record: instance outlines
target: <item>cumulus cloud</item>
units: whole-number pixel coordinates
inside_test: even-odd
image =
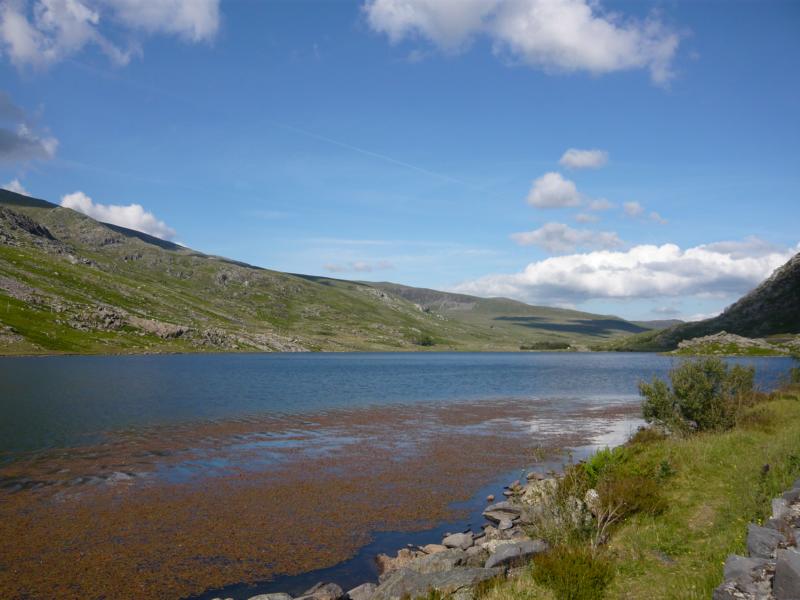
[[[616,205],[606,199],[601,198],[590,201],[588,205],[588,209],[594,211],[602,211],[609,210],[615,207]]]
[[[582,223],[590,223],[599,221],[600,218],[597,215],[585,213],[577,213],[574,218],[577,222]]]
[[[582,198],[576,187],[575,183],[565,178],[560,174],[556,172],[549,172],[533,181],[532,186],[527,198],[528,203],[538,208],[552,208],[577,206],[582,203]]]
[[[328,272],[337,273],[366,273],[383,270],[393,269],[394,265],[388,261],[380,261],[373,263],[362,261],[352,261],[344,264],[337,264],[331,263],[325,264],[323,268]]]
[[[55,155],[58,145],[58,139],[38,130],[22,108],[16,105],[7,93],[0,91],[0,162],[21,162],[36,159],[50,159]]]
[[[23,195],[30,196],[29,192],[27,191],[19,180],[20,179],[15,178],[2,186],[2,190],[3,189]]]
[[[625,214],[631,217],[637,217],[642,215],[645,209],[640,203],[635,201],[629,202],[624,202],[623,207]]]
[[[615,232],[598,232],[585,229],[574,229],[565,224],[552,222],[544,225],[540,228],[532,231],[511,234],[511,238],[520,245],[534,245],[542,248],[552,253],[560,253],[573,252],[578,249],[614,248],[624,244]]]
[[[125,64],[140,51],[137,33],[175,35],[189,42],[207,41],[214,38],[219,26],[219,0],[5,0],[0,7],[0,54],[4,54],[16,67],[45,67],[76,54],[89,45],[96,46],[117,64]],[[109,31],[127,39],[124,47],[108,38]]]
[[[147,211],[139,204],[121,205],[106,205],[94,202],[91,198],[80,190],[62,197],[61,206],[78,211],[96,220],[143,232],[161,239],[172,240],[177,232],[162,221],[156,218],[154,214]]]
[[[571,148],[564,153],[559,161],[560,165],[573,169],[599,168],[606,165],[608,161],[608,152],[596,149],[590,150],[583,150]]]
[[[520,273],[491,275],[461,284],[457,291],[485,296],[508,296],[531,302],[579,302],[595,299],[634,299],[689,296],[710,297],[740,296],[758,284],[792,256],[799,249],[773,248],[755,237],[742,241],[701,245],[684,249],[674,244],[636,246],[624,251],[598,251],[554,257],[531,263]]]
[[[461,49],[475,36],[482,35],[491,40],[495,53],[508,55],[515,61],[550,72],[567,72],[584,71],[597,75],[632,69],[648,69],[653,81],[662,85],[672,77],[672,65],[680,40],[678,35],[653,14],[645,20],[623,18],[620,14],[604,11],[598,0],[366,0],[364,7],[368,23],[374,31],[386,34],[393,43],[409,38],[421,37],[450,53]]]
[[[667,219],[663,218],[658,212],[652,211],[649,214],[649,218],[650,220],[660,224],[666,224],[668,223]]]

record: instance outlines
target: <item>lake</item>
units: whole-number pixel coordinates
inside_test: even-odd
[[[331,354],[327,353],[13,358],[0,359],[0,595],[148,597],[212,597],[218,592],[237,598],[277,589],[298,593],[322,576],[345,584],[373,576],[372,555],[414,542],[438,541],[443,530],[475,525],[486,493],[495,493],[522,469],[557,467],[567,449],[582,454],[599,445],[620,443],[638,425],[638,380],[666,375],[677,359],[653,354],[583,353],[497,353]],[[756,366],[759,385],[770,388],[791,367],[790,359],[731,359]]]

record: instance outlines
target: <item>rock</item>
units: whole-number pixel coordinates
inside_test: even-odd
[[[374,583],[365,583],[352,589],[347,592],[347,598],[350,600],[370,600],[377,587]]]
[[[308,590],[296,600],[340,600],[344,598],[344,592],[341,587],[334,583],[330,583],[320,582]]]
[[[488,569],[518,564],[523,562],[535,555],[546,551],[548,547],[544,541],[540,540],[531,541],[527,540],[525,541],[508,543],[499,545],[487,560],[484,567]]]
[[[488,503],[493,503],[495,499],[495,497],[493,494],[489,494],[486,499]]]
[[[488,551],[479,546],[472,546],[465,551],[466,558],[463,564],[469,567],[483,567],[485,562],[489,555]]]
[[[545,477],[541,474],[537,472],[531,472],[527,473],[526,477],[527,481],[531,481],[536,480],[536,481],[543,480]]]
[[[446,546],[439,544],[428,544],[420,548],[425,554],[432,554],[443,551],[448,550]]]
[[[782,498],[789,504],[793,504],[800,501],[800,487],[796,487],[782,494]]]
[[[269,594],[262,594],[248,598],[248,600],[292,600],[291,596],[285,593],[271,593]]]
[[[378,568],[378,572],[381,576],[385,574],[407,566],[412,561],[416,558],[416,554],[411,550],[403,548],[399,550],[396,557],[391,557],[385,554],[380,554],[376,556],[376,561]]]
[[[773,584],[773,592],[776,600],[796,600],[800,599],[800,552],[790,549],[778,551]]]
[[[785,541],[783,534],[771,528],[757,526],[751,523],[748,527],[747,542],[747,550],[751,557],[766,558],[773,558],[777,549],[779,544]]]
[[[522,511],[520,507],[514,505],[507,501],[504,501],[488,506],[483,513],[484,518],[494,523],[498,523],[504,519],[508,519],[513,520],[520,517]]]
[[[504,519],[501,519],[498,525],[498,530],[503,531],[511,529],[513,527],[513,523],[510,519],[506,518],[502,518]]]
[[[457,548],[445,549],[445,551],[423,556],[416,559],[409,564],[408,568],[419,573],[429,573],[440,572],[454,569],[455,567],[463,565],[467,559],[467,555],[464,550]]]
[[[724,580],[736,579],[744,575],[751,576],[757,570],[763,570],[770,562],[766,559],[746,557],[735,555],[730,555],[727,559],[724,565]]]
[[[473,545],[473,537],[471,533],[457,533],[449,535],[443,539],[442,544],[448,548],[459,548],[463,550]]]
[[[414,598],[425,595],[432,590],[461,599],[471,598],[471,590],[479,583],[502,574],[502,569],[494,569],[459,567],[449,571],[434,573],[422,574],[403,568],[395,572],[378,586],[370,600],[401,600],[405,597]]]
[[[772,519],[778,520],[783,518],[787,514],[789,509],[788,502],[784,497],[780,498],[774,498],[772,501]]]
[[[589,489],[586,493],[584,498],[584,502],[589,511],[596,517],[600,509],[600,497],[598,492],[594,489]]]

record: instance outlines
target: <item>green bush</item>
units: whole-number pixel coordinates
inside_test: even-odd
[[[687,433],[699,431],[725,430],[733,426],[739,413],[752,403],[753,393],[754,369],[738,365],[731,367],[717,357],[708,357],[682,363],[669,373],[671,387],[663,380],[656,378],[650,383],[641,382],[639,386],[640,395],[644,398],[642,405],[643,415],[647,422],[656,424],[674,432]]]
[[[611,449],[607,447],[597,451],[582,464],[587,476],[589,487],[593,488],[597,486],[599,480],[603,474],[608,472],[625,460],[626,454],[626,449],[622,446]]]
[[[613,562],[601,553],[594,552],[585,545],[558,546],[549,552],[534,557],[533,580],[552,590],[557,600],[595,600],[603,598],[605,589],[612,581],[614,574]]]

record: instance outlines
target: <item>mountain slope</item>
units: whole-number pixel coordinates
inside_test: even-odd
[[[750,338],[800,333],[800,252],[785,264],[774,271],[771,276],[716,317],[691,323],[687,323],[635,336],[612,344],[613,348],[621,350],[674,350],[680,341],[713,334],[722,331]]]
[[[122,227],[100,223],[78,212],[7,191],[0,191],[0,353],[86,353],[251,350],[517,350],[551,341],[556,347],[593,342],[642,329],[621,319],[555,309],[537,308],[509,300],[460,297],[479,308],[473,311],[448,310],[444,305],[434,309],[413,299],[409,288],[282,273],[208,255]]]

